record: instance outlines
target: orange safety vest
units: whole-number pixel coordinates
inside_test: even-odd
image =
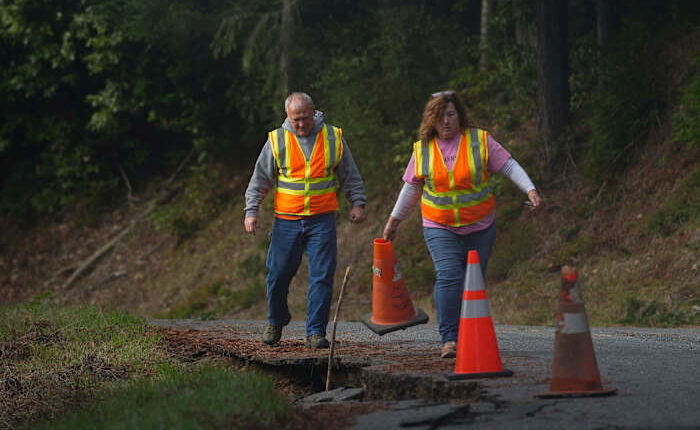
[[[414,142],[414,152],[416,177],[424,180],[423,192],[421,201],[422,215],[429,220],[448,226],[458,227],[475,223],[492,212],[494,208],[494,197],[487,170],[488,156],[487,131],[479,129],[472,129],[462,132],[455,162],[452,171],[448,171],[435,137],[429,142]]]
[[[303,216],[314,215],[338,210],[334,171],[341,159],[343,150],[341,129],[327,124],[317,133],[311,159],[307,161],[294,133],[282,128],[269,132],[268,136],[277,165],[278,173],[275,197],[275,212],[282,215]]]

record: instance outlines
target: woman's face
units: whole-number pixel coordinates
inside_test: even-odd
[[[439,119],[436,129],[438,136],[441,140],[450,140],[460,132],[459,117],[453,102],[449,102],[441,119]]]

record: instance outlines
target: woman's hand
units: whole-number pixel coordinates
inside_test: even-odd
[[[383,239],[388,241],[393,239],[395,235],[399,225],[401,221],[391,215],[387,222],[383,232]]]
[[[537,191],[533,189],[528,192],[528,198],[531,204],[529,207],[529,211],[534,211],[538,209],[542,204],[542,200]]]

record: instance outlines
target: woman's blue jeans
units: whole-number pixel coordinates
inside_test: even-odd
[[[307,253],[309,272],[309,282],[307,304],[306,335],[319,334],[325,336],[330,310],[330,306],[337,256],[337,245],[334,212],[318,216],[296,220],[290,220],[275,218],[267,260],[268,273],[267,278],[268,318],[269,324],[285,326],[291,318],[287,300],[290,282],[297,272],[301,262],[303,251]]]
[[[434,263],[436,278],[434,295],[440,334],[442,342],[457,341],[464,283],[468,250],[477,250],[482,272],[484,277],[495,238],[495,225],[492,224],[489,228],[463,236],[441,228],[424,227],[424,237]]]

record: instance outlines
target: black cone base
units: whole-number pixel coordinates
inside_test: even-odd
[[[447,379],[451,380],[474,379],[484,378],[501,377],[509,377],[513,375],[512,371],[508,369],[504,369],[503,371],[495,372],[466,373],[462,373],[446,372],[445,375]]]
[[[580,392],[573,391],[555,392],[551,392],[540,394],[535,395],[535,397],[544,399],[553,398],[576,397],[600,397],[609,396],[613,395],[617,393],[617,389],[602,389],[604,390],[590,391],[578,391]]]
[[[371,330],[381,336],[392,331],[401,330],[413,326],[427,323],[429,319],[428,315],[422,310],[416,307],[416,316],[410,320],[398,324],[390,325],[384,325],[373,323],[371,320],[372,314],[368,314],[362,317],[362,322]]]

